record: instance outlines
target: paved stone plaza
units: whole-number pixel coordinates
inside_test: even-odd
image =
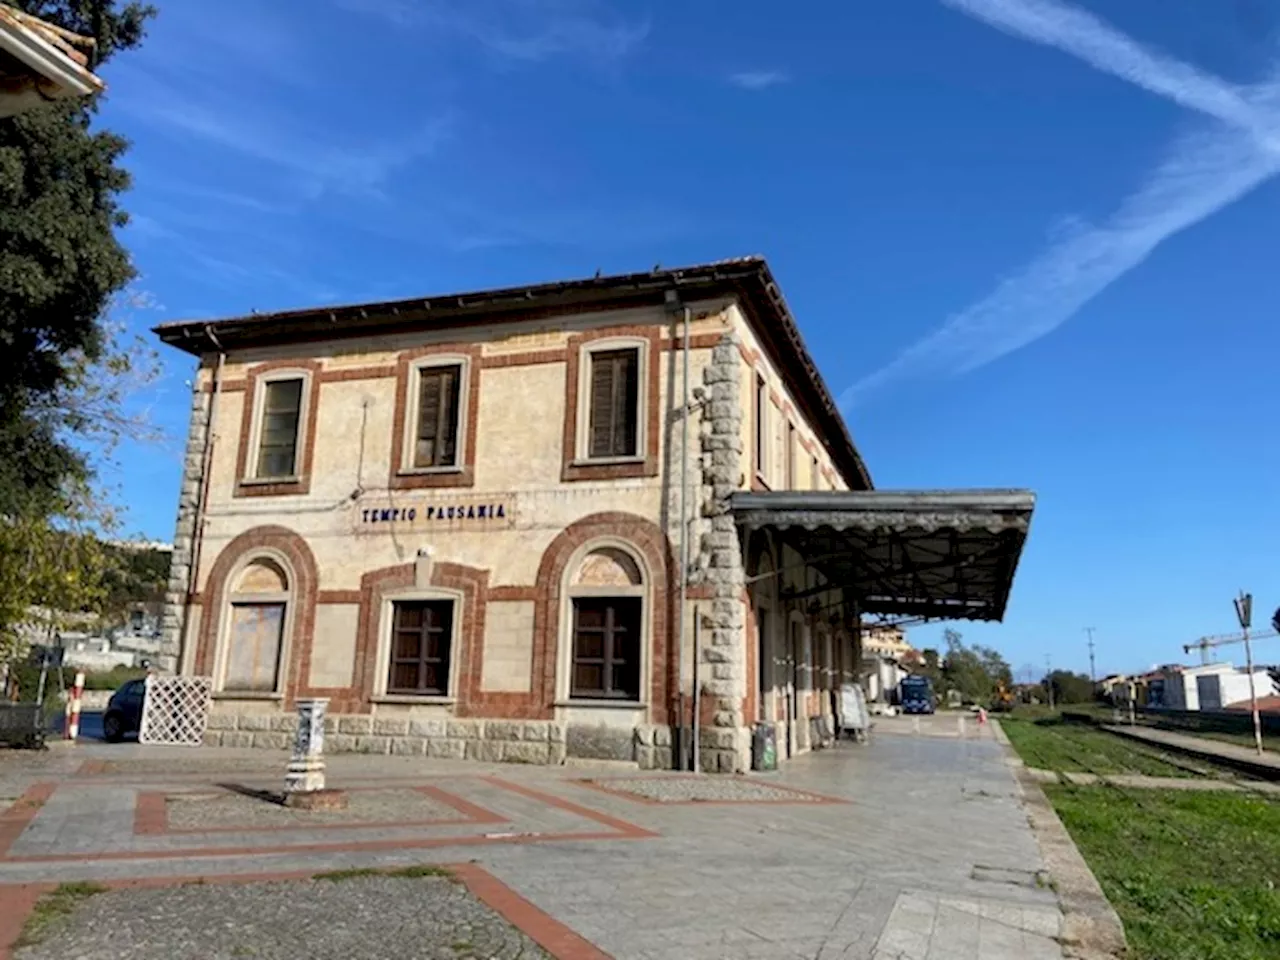
[[[490,893],[489,902],[552,955],[567,958],[872,958],[876,960],[1036,960],[1064,955],[1056,939],[1063,920],[1003,748],[983,729],[941,737],[932,721],[919,731],[885,723],[866,745],[845,744],[792,761],[778,774],[706,779],[611,768],[537,768],[402,757],[335,756],[329,763],[329,784],[351,790],[353,816],[297,817],[245,794],[282,786],[284,754],[215,748],[192,750],[87,744],[38,755],[0,754],[0,894],[8,917],[25,914],[37,894],[64,880],[175,885],[205,877],[205,890],[226,879],[275,879],[367,866],[390,868],[422,863],[467,864]],[[237,900],[186,886],[190,920],[174,927],[173,937],[192,936],[202,903],[223,920]],[[397,953],[394,929],[387,928],[386,956]],[[316,920],[338,924],[346,922],[337,909]],[[218,812],[201,825],[196,808]],[[0,941],[16,932],[0,920]]]

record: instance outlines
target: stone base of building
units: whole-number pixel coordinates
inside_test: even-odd
[[[665,770],[676,769],[675,741],[678,733],[668,726],[642,726],[627,728],[533,720],[462,719],[412,719],[353,714],[325,717],[325,753],[356,753],[551,765],[561,765],[569,759],[633,762],[641,769]],[[297,716],[282,714],[241,714],[217,712],[210,715],[204,739],[205,746],[240,747],[285,750],[292,746]],[[740,773],[749,769],[749,729],[709,728],[700,731],[700,767],[707,773]]]

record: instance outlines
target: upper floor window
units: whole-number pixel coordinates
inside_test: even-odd
[[[258,441],[254,477],[258,479],[277,479],[294,477],[297,472],[298,446],[306,381],[302,376],[289,376],[267,380],[262,384],[260,405],[261,413],[258,428]]]
[[[416,422],[410,466],[414,468],[453,468],[459,464],[458,446],[461,429],[461,387],[464,371],[461,362],[417,367],[418,380]]]
[[[587,430],[587,454],[590,459],[634,458],[640,454],[640,377],[641,355],[637,347],[593,351],[589,353],[589,410]]]
[[[796,429],[794,424],[788,421],[786,428],[785,473],[785,489],[792,490],[797,488],[796,468],[797,444]]]
[[[756,372],[755,379],[754,410],[754,420],[755,434],[754,438],[755,460],[756,473],[763,478],[766,476],[767,465],[768,407],[768,388],[764,377]]]

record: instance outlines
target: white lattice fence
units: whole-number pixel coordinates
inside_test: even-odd
[[[208,720],[212,683],[209,677],[167,676],[148,676],[139,734],[139,743],[182,745],[201,745]]]

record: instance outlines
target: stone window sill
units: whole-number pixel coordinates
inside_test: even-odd
[[[574,698],[556,701],[554,707],[579,708],[602,708],[634,711],[646,708],[647,704],[641,701],[602,699]]]
[[[281,701],[285,698],[282,692],[227,691],[223,690],[212,693],[212,698],[216,700],[249,700],[272,701]]]
[[[400,694],[380,694],[370,697],[372,703],[393,704],[411,704],[452,705],[456,703],[456,698],[448,696]]]

